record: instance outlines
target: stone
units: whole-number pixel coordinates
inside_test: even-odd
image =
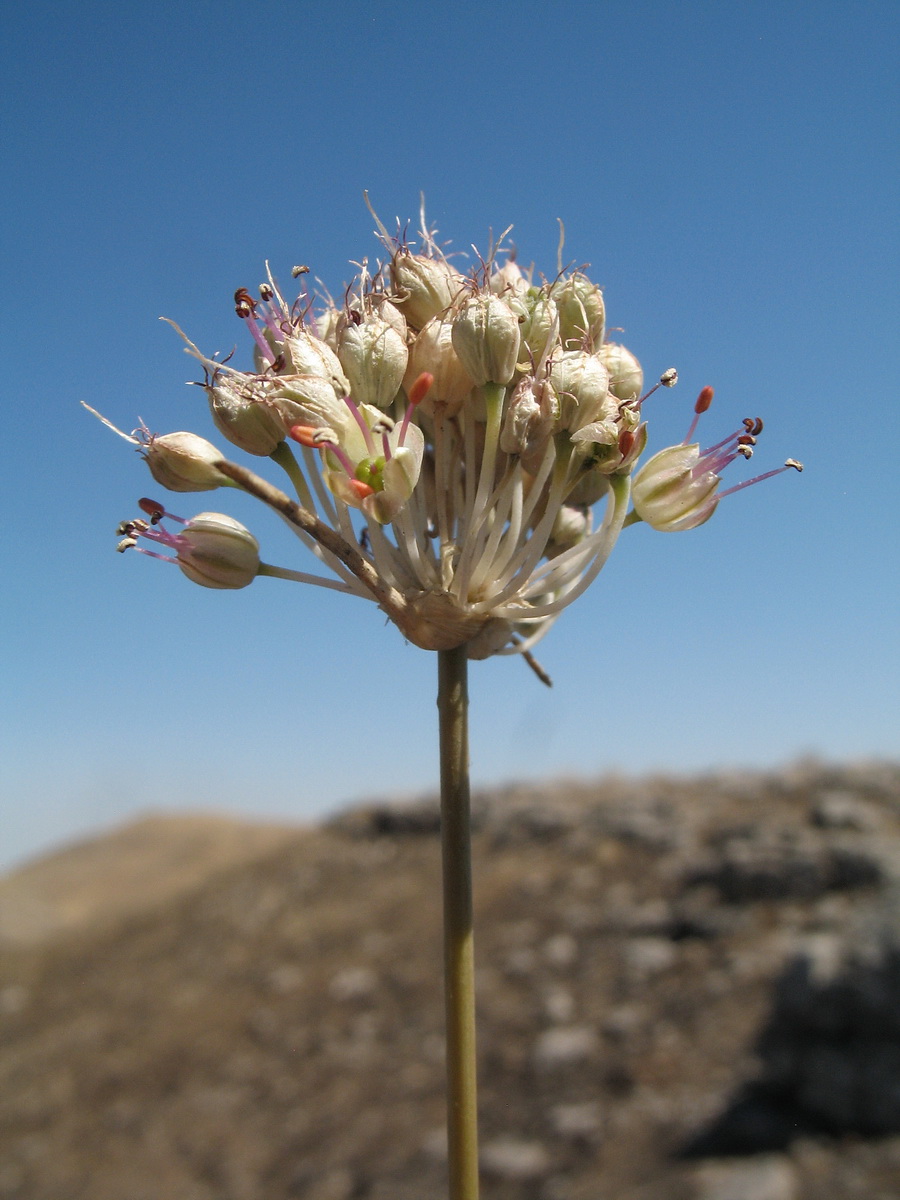
[[[540,1067],[553,1068],[592,1057],[597,1051],[599,1044],[598,1036],[593,1027],[585,1025],[553,1028],[545,1031],[537,1038],[534,1049],[534,1060]]]
[[[601,1105],[595,1101],[557,1104],[550,1111],[551,1122],[556,1132],[565,1137],[578,1138],[594,1138],[601,1129],[603,1116]]]
[[[789,1161],[780,1155],[758,1157],[747,1161],[724,1161],[704,1164],[695,1170],[695,1200],[798,1200],[798,1187],[795,1169]]]
[[[363,966],[343,968],[334,975],[329,984],[329,994],[336,1000],[344,1001],[367,997],[375,991],[378,985],[378,978],[376,974],[371,968]]]
[[[549,1154],[540,1142],[521,1140],[511,1137],[507,1137],[488,1142],[482,1148],[480,1154],[481,1167],[485,1172],[507,1180],[524,1181],[534,1179],[546,1174],[550,1166]]]

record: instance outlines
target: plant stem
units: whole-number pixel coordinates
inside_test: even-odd
[[[454,649],[438,651],[438,696],[441,774],[441,820],[443,883],[449,1187],[450,1200],[478,1200],[477,1084],[476,1074],[471,841],[468,738],[467,652],[465,644]]]

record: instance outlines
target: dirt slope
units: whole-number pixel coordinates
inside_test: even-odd
[[[807,764],[785,773],[517,787],[477,798],[476,887],[484,1200],[893,1200],[900,1195],[900,770],[883,764],[838,770]],[[432,803],[411,807],[370,806],[313,831],[279,833],[275,845],[244,862],[212,862],[189,883],[101,907],[69,859],[67,882],[45,865],[44,891],[63,912],[70,896],[82,897],[81,917],[61,934],[7,945],[0,970],[0,1198],[6,1200],[421,1200],[444,1195],[442,1066],[437,823]],[[94,878],[136,838],[135,828],[99,841],[85,857]]]

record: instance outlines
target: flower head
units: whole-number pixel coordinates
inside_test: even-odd
[[[667,531],[693,528],[709,518],[721,497],[754,481],[719,491],[720,474],[737,456],[749,457],[763,423],[754,419],[705,451],[692,441],[697,421],[713,397],[703,389],[686,440],[639,464],[649,437],[644,405],[657,388],[674,386],[677,376],[670,368],[644,396],[642,366],[626,347],[605,340],[604,296],[581,269],[538,282],[502,249],[505,233],[467,276],[449,259],[422,218],[418,246],[375,221],[387,258],[370,271],[365,259],[341,306],[306,292],[307,267],[294,268],[301,295],[289,305],[270,270],[255,294],[238,288],[234,307],[250,338],[251,370],[206,356],[186,337],[187,352],[200,362],[215,424],[231,443],[260,457],[268,455],[286,472],[296,500],[193,434],[121,434],[140,447],[156,479],[172,491],[202,490],[228,483],[254,495],[282,517],[331,575],[313,575],[260,563],[254,535],[229,517],[206,513],[186,522],[154,506],[149,519],[125,523],[123,545],[175,561],[188,577],[206,587],[243,587],[258,574],[298,580],[375,600],[411,642],[432,650],[467,645],[471,657],[522,653],[546,681],[529,651],[600,572],[624,527],[640,520]],[[173,554],[144,548],[148,540]],[[184,526],[171,533],[161,519]]]

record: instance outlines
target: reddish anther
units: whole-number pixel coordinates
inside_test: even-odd
[[[365,498],[374,494],[374,490],[371,486],[360,480],[354,479],[349,479],[349,486],[361,502]]]
[[[708,410],[712,402],[714,394],[714,389],[710,386],[705,386],[700,393],[694,407],[694,413],[700,414]]]
[[[317,431],[314,427],[299,425],[292,426],[289,432],[289,436],[301,445],[312,448],[317,448],[318,444],[315,439]]]
[[[151,520],[155,525],[165,514],[164,506],[155,500],[146,497],[139,499],[138,504],[139,508],[150,516]]]
[[[427,372],[423,372],[415,380],[410,390],[409,397],[409,401],[410,405],[415,406],[419,405],[425,398],[433,385],[434,380],[434,376]]]
[[[635,440],[635,434],[631,431],[625,430],[619,435],[618,446],[619,452],[625,458],[633,447]]]

